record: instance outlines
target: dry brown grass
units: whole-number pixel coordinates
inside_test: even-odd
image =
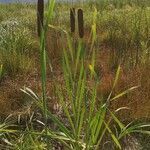
[[[138,66],[128,71],[122,66],[120,77],[113,93],[113,96],[118,94],[131,87],[135,86],[139,86],[139,88],[128,94],[117,100],[112,103],[112,107],[115,109],[121,107],[127,107],[130,109],[125,111],[120,115],[122,115],[124,120],[125,119],[134,119],[132,118],[138,119],[145,118],[149,118],[150,112],[150,82],[149,78],[150,74],[150,69],[148,65],[145,66]],[[115,73],[113,72],[112,71],[109,65],[109,53],[107,53],[107,50],[103,50],[100,55],[98,59],[97,57],[98,63],[103,68],[101,68],[103,75],[101,82],[98,89],[98,93],[102,95],[106,98],[110,92],[112,87],[113,82],[115,77]]]
[[[128,71],[122,66],[120,78],[113,94],[115,95],[133,86],[140,85],[140,87],[134,91],[116,101],[113,102],[112,106],[114,109],[119,107],[126,106],[131,109],[126,111],[122,112],[124,114],[123,119],[136,118],[140,119],[145,117],[149,118],[150,112],[150,82],[149,78],[150,74],[150,68],[147,64],[146,66],[138,66],[135,68]],[[36,93],[40,94],[41,90],[40,76],[39,71],[40,67],[36,64],[36,71],[28,76],[24,77],[19,76],[12,79],[7,78],[1,83],[0,88],[0,116],[6,116],[12,113],[20,111],[23,107],[25,102],[30,100],[27,96],[26,98],[22,92],[18,89],[23,88],[24,85],[31,88]],[[96,58],[97,62],[95,69],[98,74],[102,76],[101,83],[98,88],[98,95],[106,98],[110,92],[115,76],[115,71],[112,71],[110,64],[110,52],[108,48],[104,47],[100,47],[100,51],[98,53]],[[66,47],[66,38],[61,39],[62,34],[58,31],[55,32],[51,30],[48,34],[47,42],[48,54],[51,60],[53,60],[52,63],[56,79],[61,79],[61,71],[60,66],[63,47]],[[54,93],[54,89],[52,87],[53,82],[52,77],[50,71],[48,71],[48,79],[47,86],[48,91],[47,93],[49,97],[53,97]],[[57,100],[52,98],[53,99],[49,99],[49,106],[52,111],[54,110],[54,105],[57,105]],[[88,40],[88,35],[87,33],[85,39]],[[37,58],[37,64],[39,60]]]

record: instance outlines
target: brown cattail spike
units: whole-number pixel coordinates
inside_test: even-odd
[[[71,32],[74,33],[75,31],[75,8],[70,8],[70,24]]]
[[[78,9],[78,25],[79,37],[82,38],[84,37],[84,25],[83,14],[83,10],[82,9]]]
[[[44,15],[44,0],[38,0],[37,7],[37,24],[38,36],[42,35],[41,34],[42,29],[43,25]]]

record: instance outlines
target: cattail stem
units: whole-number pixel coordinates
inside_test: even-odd
[[[70,8],[70,25],[71,33],[74,33],[75,31],[75,8]]]
[[[40,37],[43,26],[44,16],[44,0],[38,0],[37,7],[37,28],[38,36]]]
[[[83,14],[83,10],[82,9],[78,9],[78,25],[79,37],[82,38],[84,37],[84,23]]]

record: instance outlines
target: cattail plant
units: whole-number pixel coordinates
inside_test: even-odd
[[[82,38],[84,37],[84,25],[83,14],[83,10],[82,9],[78,9],[78,25],[79,37]]]
[[[0,81],[1,81],[3,74],[3,65],[1,63],[0,68]]]
[[[70,8],[70,25],[71,33],[74,33],[75,31],[75,8]]]
[[[40,36],[42,27],[43,27],[44,13],[44,0],[38,0],[37,7],[37,24],[38,36]]]

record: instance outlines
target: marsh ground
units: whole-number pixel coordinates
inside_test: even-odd
[[[83,5],[84,14],[85,32],[84,41],[84,45],[88,54],[90,54],[90,44],[91,46],[90,35],[91,27],[93,23],[93,13],[97,6],[97,18],[96,23],[97,41],[93,48],[96,49],[96,62],[95,69],[101,80],[101,81],[97,89],[99,98],[106,99],[110,93],[115,76],[115,73],[119,64],[121,64],[121,74],[119,78],[118,83],[112,95],[116,95],[124,90],[134,86],[139,86],[136,90],[131,93],[127,94],[112,104],[112,109],[123,107],[127,107],[130,109],[122,112],[119,117],[123,120],[149,120],[150,112],[150,33],[150,9],[149,4],[143,7],[135,4],[126,4],[122,6],[110,4],[103,7],[91,3]],[[0,74],[0,115],[2,119],[11,114],[18,116],[24,116],[30,114],[34,110],[32,101],[23,93],[19,90],[25,86],[30,87],[35,93],[41,94],[41,90],[39,52],[39,41],[37,36],[36,17],[36,5],[14,4],[4,5],[6,4],[0,4],[0,63],[1,67]],[[62,74],[61,66],[62,58],[62,53],[64,46],[66,49],[66,39],[63,33],[50,27],[47,38],[47,52],[51,62],[55,78],[61,82]],[[53,26],[60,27],[70,32],[69,11],[70,4],[66,5],[60,4],[56,6],[56,7],[52,23]],[[50,67],[48,66],[47,76],[48,80],[47,85],[48,89],[47,93],[48,97],[53,97],[54,89],[52,88],[53,80]],[[57,114],[59,110],[56,107],[57,103],[56,99],[51,98],[51,101],[49,98],[49,108]],[[75,43],[79,37],[78,37],[78,30],[73,36]],[[86,57],[86,65],[89,65],[90,58]],[[77,5],[73,6],[77,9],[81,6]]]

